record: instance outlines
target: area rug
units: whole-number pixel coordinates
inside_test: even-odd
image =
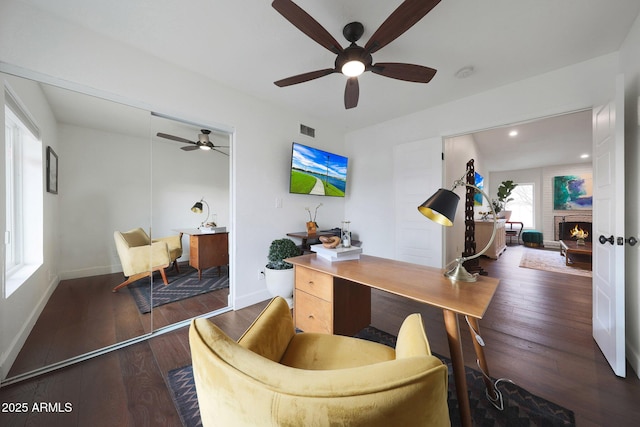
[[[565,256],[561,256],[559,251],[543,249],[533,249],[524,251],[519,267],[545,271],[549,271],[586,277],[592,277],[592,271],[578,266],[566,266]]]
[[[481,372],[466,367],[466,376],[469,392],[471,409],[474,425],[486,427],[510,426],[575,426],[575,417],[572,411],[530,393],[524,389],[512,383],[502,382],[498,385],[498,389],[502,392],[504,400],[504,410],[499,412],[487,399],[485,395],[485,386]],[[185,427],[202,426],[193,376],[192,365],[169,371],[168,381],[177,410]],[[461,426],[451,362],[448,358],[436,355],[448,365],[449,371],[449,379],[448,402],[451,422],[451,426]],[[396,337],[373,327],[367,327],[355,336],[395,347]]]
[[[150,278],[145,278],[137,281],[128,286],[128,288],[132,295],[141,314],[150,313],[151,308],[182,300],[206,293],[229,287],[229,278],[227,266],[221,268],[221,272],[219,275],[217,267],[215,267],[202,271],[202,278],[199,280],[197,270],[189,266],[181,266],[181,273],[177,273],[173,270],[166,272],[169,285],[164,285],[160,275],[154,275],[153,285],[153,290],[151,293]]]

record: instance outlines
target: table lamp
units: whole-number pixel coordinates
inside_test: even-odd
[[[460,197],[452,191],[459,186],[469,187],[474,189],[479,192],[489,201],[489,197],[483,190],[476,186],[464,182],[465,175],[458,180],[454,181],[454,187],[450,190],[441,188],[422,204],[417,208],[423,215],[435,222],[444,226],[452,226],[455,216],[457,205],[460,199]],[[467,271],[463,265],[464,262],[477,258],[487,251],[493,242],[496,234],[497,226],[497,221],[495,211],[489,202],[489,206],[493,215],[493,231],[488,243],[481,251],[468,257],[461,256],[455,259],[456,265],[451,269],[445,272],[445,276],[454,281],[475,282],[477,279],[477,274],[472,274]]]

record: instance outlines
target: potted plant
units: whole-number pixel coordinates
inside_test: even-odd
[[[511,211],[506,211],[506,206],[508,202],[514,200],[510,197],[513,191],[518,185],[511,180],[504,180],[498,188],[497,194],[498,198],[497,200],[492,200],[492,205],[495,211],[499,218],[504,218],[508,221],[510,219]]]
[[[287,258],[298,256],[302,253],[291,239],[284,238],[273,240],[269,248],[268,259],[269,261],[266,266],[265,271],[266,286],[272,297],[280,296],[286,299],[291,308],[293,304],[294,274],[293,265],[283,260]]]

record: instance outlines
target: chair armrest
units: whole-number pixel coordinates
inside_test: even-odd
[[[280,361],[295,333],[295,329],[290,309],[286,301],[280,297],[274,297],[256,319],[239,339],[238,343],[245,348],[270,360],[276,362]]]
[[[170,236],[153,239],[152,242],[165,242],[168,244],[169,248],[175,248],[182,247],[182,232],[178,235]]]

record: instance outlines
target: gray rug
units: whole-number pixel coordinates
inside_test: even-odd
[[[165,286],[159,273],[154,273],[153,284],[153,290],[151,291],[151,281],[148,277],[137,281],[128,286],[128,288],[132,295],[141,314],[150,313],[151,308],[182,300],[217,290],[229,287],[229,282],[228,267],[221,267],[221,273],[219,276],[217,266],[203,271],[201,280],[198,279],[198,273],[196,269],[186,265],[180,267],[182,272],[178,274],[173,270],[166,272],[169,284]]]

